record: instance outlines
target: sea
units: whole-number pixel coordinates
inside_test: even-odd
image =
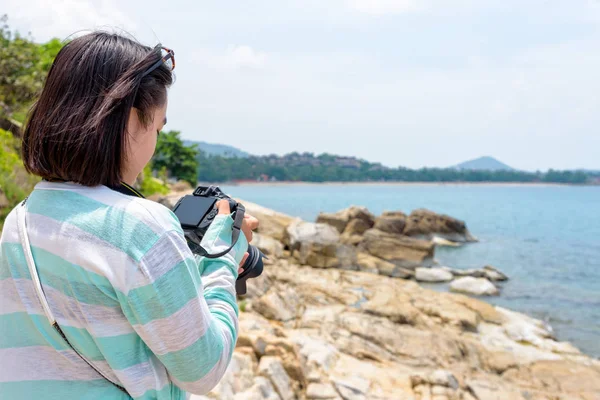
[[[470,232],[480,241],[457,248],[441,247],[436,249],[436,260],[442,265],[457,268],[476,268],[491,264],[509,275],[510,280],[501,285],[501,296],[484,298],[493,304],[526,313],[550,324],[558,340],[571,342],[586,354],[600,358],[600,186],[581,186],[454,184],[270,184],[265,183],[222,186],[226,193],[308,221],[314,221],[320,212],[334,212],[352,205],[366,206],[374,215],[386,210],[400,210],[406,213],[419,208],[425,208],[464,220]],[[431,285],[434,290],[447,291],[447,284]]]

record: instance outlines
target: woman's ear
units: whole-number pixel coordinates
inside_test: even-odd
[[[139,118],[138,109],[134,107],[132,107],[129,112],[129,116],[127,126],[127,133],[131,135],[131,134],[135,135],[140,129],[140,125],[141,125]]]

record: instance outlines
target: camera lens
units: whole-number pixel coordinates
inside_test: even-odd
[[[247,251],[249,254],[245,262],[242,266],[244,270],[238,277],[238,279],[236,282],[236,292],[241,295],[246,294],[246,280],[250,278],[255,278],[261,275],[264,266],[263,261],[264,254],[257,248],[255,246],[249,245]]]

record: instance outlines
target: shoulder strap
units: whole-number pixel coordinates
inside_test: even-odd
[[[82,355],[69,341],[58,324],[50,308],[43,290],[35,264],[32,253],[28,235],[26,228],[26,215],[25,204],[26,198],[16,209],[18,230],[25,257],[38,299],[49,322],[58,332],[72,350],[87,364],[101,376],[122,391],[127,394],[126,389],[111,380]]]

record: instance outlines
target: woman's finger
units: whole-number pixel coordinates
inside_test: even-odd
[[[218,208],[218,214],[220,215],[224,214],[227,215],[231,214],[230,205],[229,206],[229,201],[225,199],[221,200],[220,200],[216,203]]]
[[[244,221],[247,225],[249,230],[255,230],[259,227],[259,223],[258,219],[250,215],[245,215],[244,217]]]
[[[243,270],[243,268],[241,268],[241,266],[243,266],[247,259],[249,255],[248,251],[247,253],[246,251],[245,253],[239,265],[240,265],[238,272],[242,272],[240,270],[244,271]]]

